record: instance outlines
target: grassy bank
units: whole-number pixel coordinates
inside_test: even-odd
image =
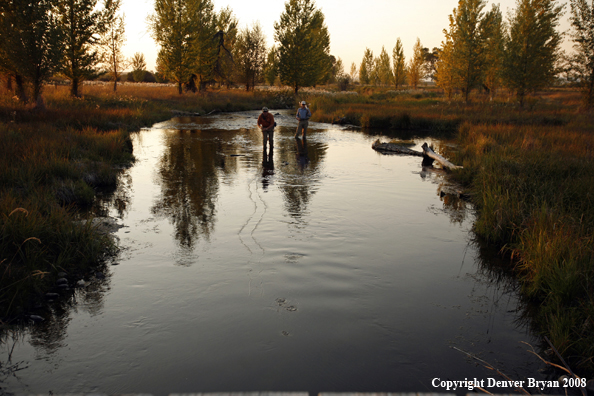
[[[172,110],[205,113],[215,110],[224,111],[254,110],[263,107],[287,107],[294,99],[283,92],[258,92],[254,94],[235,90],[178,96],[174,87],[153,85],[129,84],[119,86],[117,93],[112,93],[110,85],[84,86],[82,99],[70,98],[67,86],[47,86],[44,93],[46,110],[38,111],[17,102],[9,92],[0,91],[0,217],[0,318],[4,320],[25,318],[31,306],[42,300],[45,292],[54,286],[60,272],[81,273],[100,261],[115,248],[109,238],[100,234],[96,228],[76,223],[84,209],[92,203],[98,189],[116,187],[118,170],[133,162],[130,133],[142,127],[171,118]]]
[[[463,124],[458,132],[459,151],[450,153],[454,161],[465,167],[454,176],[468,185],[480,214],[475,224],[475,232],[490,242],[500,245],[512,258],[511,263],[522,282],[524,295],[539,307],[532,312],[536,326],[571,363],[577,371],[594,372],[594,211],[594,186],[592,182],[594,171],[593,149],[594,145],[594,123],[582,115],[575,115],[575,119],[563,127],[541,126],[484,125]]]
[[[477,95],[469,105],[458,100],[454,101],[445,101],[440,91],[434,88],[402,91],[397,91],[387,88],[357,88],[357,94],[344,94],[338,93],[322,95],[303,95],[311,105],[313,121],[334,122],[341,119],[350,124],[362,127],[403,130],[422,130],[436,132],[455,132],[463,122],[490,124],[527,125],[548,125],[559,126],[568,124],[580,102],[579,93],[568,90],[553,90],[536,95],[529,99],[524,109],[519,109],[512,96],[500,95],[494,100],[490,100],[485,96]]]

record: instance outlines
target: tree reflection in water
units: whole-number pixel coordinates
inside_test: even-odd
[[[182,248],[192,250],[197,239],[201,236],[208,240],[214,228],[216,211],[215,203],[219,188],[219,182],[216,167],[217,163],[224,168],[224,162],[218,161],[217,139],[201,139],[195,136],[203,131],[171,130],[164,134],[164,142],[165,150],[157,166],[158,182],[161,186],[161,195],[150,211],[157,216],[167,217],[174,227],[176,239]]]

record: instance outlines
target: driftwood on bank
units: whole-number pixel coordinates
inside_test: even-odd
[[[442,166],[443,167],[451,170],[453,169],[457,169],[462,168],[462,166],[458,166],[453,164],[440,155],[434,152],[431,147],[428,146],[426,142],[422,146],[423,151],[424,155],[430,158],[439,162]]]
[[[379,138],[372,144],[372,148],[377,151],[384,152],[389,152],[423,157],[423,166],[429,166],[435,161],[439,162],[444,169],[457,169],[462,167],[453,164],[440,155],[436,153],[425,142],[422,147],[423,152],[416,151],[400,145],[392,143],[380,143]]]

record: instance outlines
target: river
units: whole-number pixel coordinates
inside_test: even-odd
[[[441,172],[422,168],[419,157],[380,154],[370,148],[374,139],[389,140],[345,127],[312,123],[306,141],[293,139],[296,122],[286,110],[276,114],[275,150],[263,150],[261,133],[254,126],[258,112],[223,114],[200,118],[175,118],[134,134],[135,165],[121,173],[117,190],[98,201],[98,212],[115,218],[120,227],[115,233],[122,251],[102,272],[86,279],[87,286],[56,302],[48,302],[50,313],[44,322],[5,334],[2,339],[0,389],[8,393],[148,393],[157,396],[173,393],[221,391],[396,392],[446,392],[434,385],[446,380],[503,378],[458,350],[466,351],[496,366],[513,379],[544,378],[543,366],[523,342],[537,346],[538,340],[530,331],[514,281],[494,269],[496,254],[477,243],[471,231],[474,218],[472,205],[441,192],[448,186]],[[416,139],[417,149],[425,141],[439,146],[439,140]],[[489,390],[497,394],[512,390],[500,388]]]

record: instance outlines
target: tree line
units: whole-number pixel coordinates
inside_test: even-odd
[[[359,67],[352,63],[349,74],[345,73],[342,60],[330,55],[330,36],[322,13],[312,0],[289,0],[274,27],[274,46],[268,48],[259,22],[240,30],[238,19],[228,7],[215,13],[213,0],[156,0],[154,12],[148,18],[149,30],[159,49],[155,73],[159,79],[175,82],[179,93],[204,89],[208,84],[233,85],[241,82],[250,91],[260,81],[291,86],[296,94],[301,87],[337,82],[344,87],[357,77],[362,84],[392,84],[397,88],[407,82],[415,89],[420,80],[431,77],[449,98],[458,90],[468,102],[472,90],[479,88],[493,96],[502,86],[514,92],[521,105],[529,93],[548,85],[562,73],[567,79],[584,86],[585,103],[591,107],[594,103],[594,4],[585,0],[570,0],[574,54],[565,56],[560,49],[562,34],[557,30],[565,5],[557,5],[555,0],[517,0],[516,6],[505,22],[498,5],[485,12],[486,0],[460,0],[452,13],[440,47],[429,50],[417,38],[410,61],[405,60],[402,41],[398,38],[391,57],[384,47],[377,58],[368,47]],[[0,3],[0,73],[10,77],[7,83],[16,85],[15,90],[22,101],[31,100],[38,103],[43,85],[56,73],[70,80],[72,96],[79,96],[82,81],[94,78],[101,73],[110,73],[115,89],[123,71],[132,64],[134,78],[140,80],[146,64],[142,55],[137,53],[132,60],[124,58],[122,50],[125,40],[124,15],[119,14],[119,0],[64,0],[5,0]]]
[[[314,0],[289,0],[275,27],[275,38],[277,45],[267,50],[265,38],[259,23],[240,29],[238,19],[228,7],[215,13],[213,0],[156,0],[154,11],[148,18],[149,32],[160,48],[156,64],[156,77],[176,83],[179,93],[203,89],[209,84],[216,83],[230,85],[242,82],[248,91],[265,78],[271,84],[277,82],[293,87],[297,93],[300,87],[332,82],[338,62],[329,52],[330,38],[323,14],[315,5]],[[119,14],[120,0],[69,0],[5,0],[0,3],[0,73],[6,77],[7,86],[14,89],[22,102],[30,100],[39,104],[42,87],[56,73],[69,80],[72,96],[80,96],[80,83],[108,72],[114,83],[114,91],[124,70],[132,65],[134,80],[140,80],[146,66],[143,55],[137,53],[131,60],[122,55],[125,38],[124,15]]]
[[[505,21],[497,4],[485,12],[486,0],[459,0],[458,5],[449,16],[449,27],[444,30],[444,39],[441,46],[430,51],[422,46],[419,39],[415,42],[411,59],[407,62],[403,54],[403,47],[400,38],[396,40],[391,59],[384,47],[377,58],[368,47],[365,51],[359,69],[359,81],[363,84],[392,85],[397,88],[406,82],[415,89],[423,78],[431,78],[450,100],[454,91],[460,91],[467,103],[470,99],[470,94],[475,89],[482,89],[492,97],[502,86],[514,93],[522,107],[528,94],[551,84],[560,76],[583,87],[585,106],[594,107],[594,2],[585,0],[570,0],[570,20],[572,28],[570,35],[574,43],[574,52],[570,55],[565,54],[559,49],[564,35],[558,29],[565,5],[559,5],[553,0],[517,0],[516,6]],[[356,74],[356,64],[351,65],[352,75]]]

